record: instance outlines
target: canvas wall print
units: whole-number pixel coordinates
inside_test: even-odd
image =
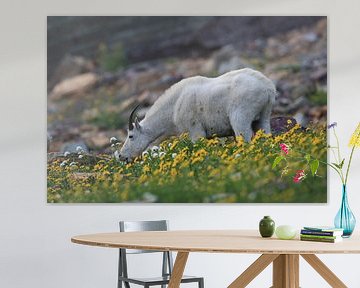
[[[322,16],[235,16],[231,17],[117,16],[48,16],[47,22],[47,202],[53,203],[327,203],[327,169],[325,163],[327,155],[327,18]]]

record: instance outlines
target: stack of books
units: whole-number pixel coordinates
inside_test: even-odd
[[[300,234],[300,239],[303,241],[312,241],[321,242],[336,243],[340,241],[342,241],[343,229],[339,228],[329,227],[321,227],[317,226],[319,227],[303,227]]]

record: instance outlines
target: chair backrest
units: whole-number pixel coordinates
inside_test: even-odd
[[[159,252],[163,253],[162,274],[164,276],[172,273],[173,261],[171,253],[168,251],[164,252],[160,251],[140,250],[132,249],[119,249],[119,276],[123,276],[128,277],[127,268],[127,259],[126,255],[129,254],[152,253],[159,253]],[[159,220],[157,221],[119,221],[120,228],[120,232],[126,232],[149,231],[166,231],[169,229],[168,220]]]
[[[169,228],[168,221],[166,220],[157,220],[155,221],[121,221],[119,222],[120,228],[120,232],[128,232],[147,231],[167,231]],[[126,254],[130,254],[151,253],[155,253],[160,251],[141,250],[131,249],[130,249],[126,249]]]

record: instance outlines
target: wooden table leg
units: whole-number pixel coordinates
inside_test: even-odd
[[[273,265],[273,288],[299,288],[299,255],[289,254],[282,254],[274,260]]]
[[[347,286],[329,269],[316,255],[312,254],[302,254],[301,256],[316,270],[331,287],[340,288],[346,288]]]
[[[244,288],[271,263],[280,255],[277,254],[263,254],[244,271],[241,275],[228,286],[228,288]]]
[[[176,258],[173,269],[168,287],[169,288],[179,288],[186,264],[188,258],[189,252],[178,252]]]

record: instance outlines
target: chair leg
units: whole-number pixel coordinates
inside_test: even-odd
[[[200,279],[198,283],[198,287],[200,288],[204,288],[204,279]]]

